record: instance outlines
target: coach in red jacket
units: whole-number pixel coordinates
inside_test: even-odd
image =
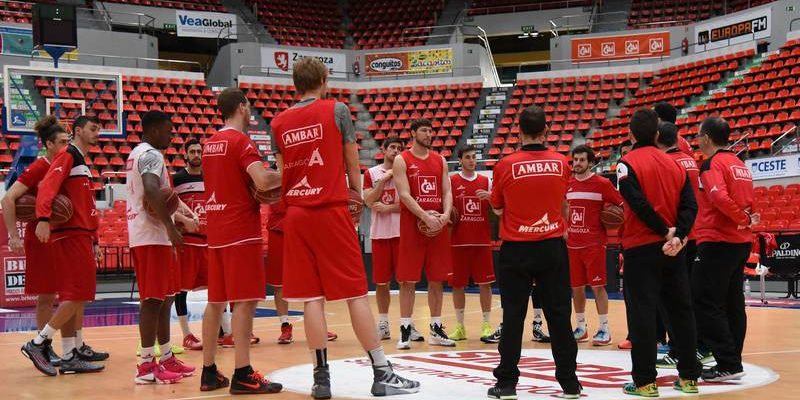
[[[622,158],[617,166],[618,185],[625,202],[625,214],[621,240],[624,250],[625,266],[624,275],[628,309],[628,321],[630,336],[633,346],[631,353],[633,383],[625,384],[624,393],[650,397],[658,396],[656,361],[656,319],[659,302],[663,305],[675,333],[676,352],[679,358],[678,369],[680,378],[675,382],[675,387],[686,393],[697,393],[696,381],[701,371],[695,358],[696,330],[687,274],[682,248],[695,220],[697,207],[686,172],[669,156],[656,147],[658,117],[652,109],[640,109],[633,114],[630,125],[631,134],[634,145],[633,150]]]
[[[702,151],[708,158],[702,165],[700,171],[700,193],[698,197],[699,209],[696,233],[700,261],[693,272],[692,289],[700,337],[711,349],[718,365],[702,372],[703,381],[718,382],[741,378],[744,374],[741,358],[746,329],[746,318],[744,298],[742,290],[744,265],[750,253],[752,234],[750,226],[759,222],[758,214],[751,214],[754,196],[751,172],[735,154],[727,149],[730,131],[727,121],[718,117],[709,117],[702,122],[697,138]]]

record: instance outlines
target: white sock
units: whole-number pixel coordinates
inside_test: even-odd
[[[482,314],[483,318],[483,322],[487,322],[487,324],[490,320],[491,311],[487,312],[483,312]]]
[[[53,338],[56,331],[56,329],[52,328],[48,323],[38,334],[33,340],[34,344],[38,345],[42,344],[45,340]]]
[[[76,331],[76,338],[75,336],[76,341],[75,343],[77,349],[78,348],[82,347],[84,343],[81,329],[77,330]]]
[[[163,344],[159,344],[160,354],[161,352],[160,362],[162,362],[172,357],[173,355],[171,351],[171,345],[169,341],[167,343]]]
[[[379,314],[379,322],[383,322],[388,323],[389,321],[389,319],[388,314]]]
[[[534,318],[534,322],[541,322],[542,320],[543,314],[543,310],[540,308],[534,308],[533,310]]]
[[[388,366],[388,361],[385,355],[384,348],[379,346],[378,348],[368,351],[368,355],[372,362],[372,365],[377,366]]]
[[[62,337],[62,359],[71,359],[73,355],[72,352],[76,347],[76,337]]]
[[[280,318],[279,319],[281,324],[288,323],[289,323],[289,319],[288,315],[282,315],[278,317]]]
[[[461,308],[463,309],[455,309],[455,311],[457,322],[463,325],[464,323],[464,319],[465,309]]]
[[[145,362],[149,362],[153,361],[155,357],[154,346],[150,346],[152,347],[143,347],[140,352],[140,356],[143,363]]]
[[[226,335],[230,335],[232,332],[231,324],[231,320],[232,316],[229,312],[224,312],[222,318],[221,323],[223,331]]]
[[[189,327],[188,320],[188,316],[184,315],[182,316],[178,316],[180,326],[184,337],[185,337],[191,334],[191,331]]]
[[[600,329],[603,330],[608,331],[608,314],[600,314],[602,315],[598,315],[599,319]]]
[[[400,320],[401,326],[406,327],[408,327],[412,325],[412,318],[400,318]]]
[[[442,325],[441,316],[435,316],[437,317],[431,316],[431,324],[440,326]]]
[[[586,324],[585,313],[576,313],[576,317],[577,327],[580,328],[586,329]]]

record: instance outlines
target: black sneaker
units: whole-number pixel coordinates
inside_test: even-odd
[[[485,343],[499,343],[500,339],[502,335],[502,324],[503,323],[499,324],[497,328],[493,334],[489,336],[481,337],[481,341]]]
[[[74,348],[69,359],[63,357],[59,370],[59,374],[78,373],[88,373],[99,372],[104,369],[104,365],[92,363],[82,359],[80,353]]]
[[[203,367],[201,378],[201,391],[211,391],[227,387],[230,385],[230,381],[215,368]]]
[[[35,368],[45,375],[52,376],[56,376],[57,372],[54,366],[50,362],[49,358],[46,352],[49,346],[51,341],[47,340],[38,346],[31,340],[21,347],[21,351],[25,357],[31,360]]]
[[[727,371],[721,370],[718,366],[714,366],[710,368],[703,370],[701,376],[704,381],[709,382],[722,382],[732,380],[737,380],[742,378],[745,374],[744,370],[734,371]]]
[[[577,387],[573,387],[564,389],[562,393],[559,397],[563,399],[580,399],[583,388],[579,383]]]
[[[397,343],[397,349],[402,350],[406,350],[410,349],[411,326],[406,327],[401,325],[400,329],[401,331],[401,337]]]
[[[108,360],[109,356],[109,353],[103,352],[99,352],[94,350],[88,345],[84,343],[81,347],[77,348],[77,351],[81,359],[85,361],[95,362]]]
[[[51,364],[55,367],[59,367],[61,362],[61,358],[57,355],[52,347],[52,341],[53,340],[49,339],[44,341],[44,343],[47,347],[46,353],[48,358],[49,359]]]
[[[417,381],[407,379],[395,374],[390,363],[385,366],[373,366],[374,379],[371,391],[372,396],[387,396],[409,394],[418,392],[421,384]]]
[[[543,323],[540,321],[534,321],[532,325],[532,341],[543,343],[550,343],[551,341],[550,337],[544,333],[543,327]]]
[[[492,399],[503,400],[517,400],[516,388],[503,388],[496,386],[492,386],[494,387],[489,388],[487,394],[488,398]]]
[[[253,370],[250,374],[243,378],[238,377],[234,374],[229,390],[231,394],[263,394],[278,393],[283,389],[281,384],[272,382],[264,377],[257,371]]]
[[[330,373],[328,365],[314,368],[313,376],[314,382],[311,391],[312,398],[317,399],[329,399],[333,396],[331,394]]]

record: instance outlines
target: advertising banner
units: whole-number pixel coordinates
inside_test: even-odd
[[[649,32],[647,33],[597,37],[577,38],[571,39],[572,59],[573,63],[591,62],[667,56],[670,54],[670,32]]]
[[[731,16],[721,17],[698,23],[694,26],[695,52],[699,52],[728,46],[749,41],[771,37],[771,6]]]
[[[9,236],[4,224],[0,224],[0,260],[2,267],[2,276],[3,282],[0,291],[0,307],[27,307],[35,305],[37,296],[25,295],[24,291],[25,279],[25,257],[11,253],[10,249],[8,245]],[[17,223],[17,228],[22,238],[24,238],[25,224],[21,223]],[[2,210],[0,210],[0,221],[2,218]]]
[[[266,47],[261,47],[261,65],[266,68],[270,68],[270,72],[282,74],[292,74],[292,69],[295,63],[305,57],[314,57],[318,59],[329,68],[330,77],[335,78],[346,78],[347,64],[345,54],[304,50],[285,49]]]
[[[378,53],[366,54],[365,59],[365,63],[366,75],[371,76],[405,74],[411,75],[416,74],[425,74],[448,73],[452,72],[454,61],[452,48],[439,48],[404,52]]]
[[[800,176],[800,154],[793,155],[762,158],[747,160],[746,164],[750,169],[754,181],[759,180],[779,178],[794,177]]]
[[[781,275],[793,275],[800,272],[800,235],[776,235],[777,248],[771,254],[767,255],[767,260],[765,264],[769,267],[771,273]]]
[[[216,38],[237,39],[237,20],[235,14],[176,10],[176,25],[177,36],[182,37]]]

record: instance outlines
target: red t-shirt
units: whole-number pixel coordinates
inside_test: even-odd
[[[695,223],[697,243],[712,242],[747,243],[752,240],[752,232],[749,227],[750,219],[747,213],[753,211],[754,191],[750,169],[732,152],[721,150],[704,162],[700,170],[700,194],[698,198],[699,212]]]
[[[207,198],[202,174],[196,175],[191,174],[184,168],[177,172],[172,179],[173,186],[180,199],[198,216],[200,224],[197,232],[183,234],[185,245],[203,246],[207,245],[207,221],[205,207]]]
[[[495,167],[491,204],[496,209],[502,209],[500,235],[501,239],[509,241],[540,241],[563,236],[565,224],[562,214],[562,209],[570,176],[567,158],[563,155],[548,149],[542,145],[525,145],[521,150],[501,159]]]
[[[479,190],[490,191],[490,179],[483,175],[477,174],[471,179],[467,179],[459,173],[450,176],[453,195],[453,206],[458,212],[459,220],[453,227],[451,235],[451,246],[491,246],[491,233],[488,214],[490,206],[489,201],[479,199],[475,193]]]
[[[600,220],[600,214],[604,206],[609,203],[620,206],[624,203],[621,196],[608,179],[594,174],[582,181],[572,176],[570,180],[566,196],[569,207],[568,217],[569,221],[567,244],[568,248],[583,248],[592,246],[605,245],[607,241],[606,230]]]
[[[48,171],[51,164],[49,160],[45,157],[40,157],[28,166],[18,178],[17,181],[25,185],[28,189],[26,193],[35,196],[37,196],[38,186]],[[26,225],[25,239],[29,240],[32,238],[36,238],[35,231],[36,223],[30,223]]]
[[[207,197],[205,208],[207,221],[207,237],[209,247],[220,247],[262,241],[261,231],[260,204],[254,199],[250,191],[252,181],[246,169],[253,164],[262,162],[261,156],[250,138],[236,129],[227,127],[220,130],[205,143],[203,154],[204,184]]]
[[[286,212],[286,206],[282,199],[276,203],[269,205],[269,211],[267,225],[267,229],[271,231],[283,232],[283,222]]]
[[[686,171],[696,199],[698,199],[700,194],[699,185],[700,182],[699,177],[699,169],[695,160],[692,156],[688,155],[678,148],[674,148],[667,151],[667,154],[674,159],[679,166],[683,167]],[[688,240],[696,240],[696,231],[697,223],[695,223],[688,236]]]

